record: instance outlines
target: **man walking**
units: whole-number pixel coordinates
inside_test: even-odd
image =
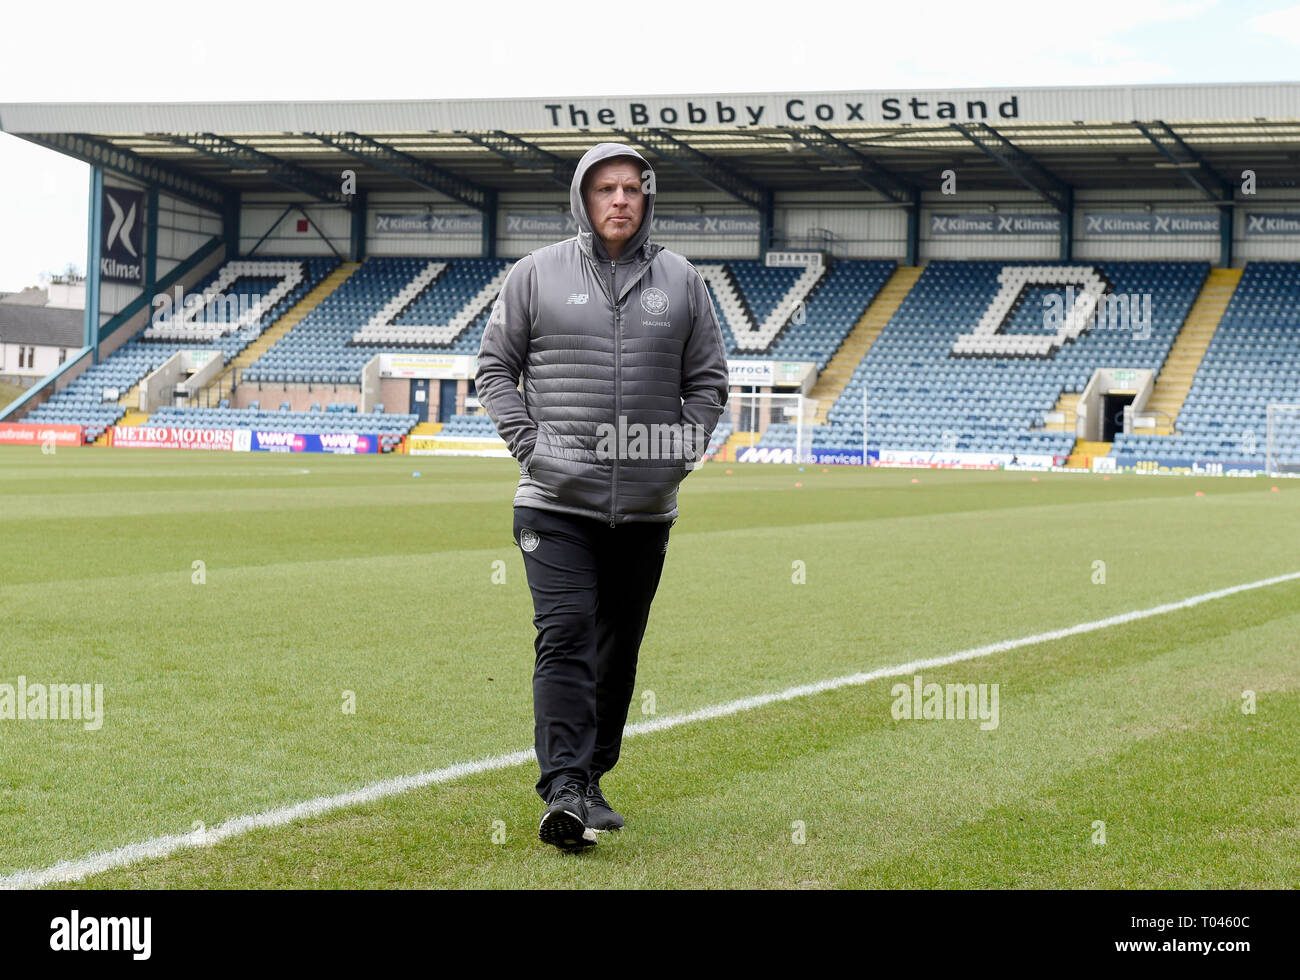
[[[534,713],[539,795],[547,804],[539,829],[539,839],[568,851],[591,845],[598,831],[620,829],[624,822],[603,797],[599,781],[617,762],[634,685],[638,653],[676,516],[678,486],[704,451],[727,400],[728,374],[723,340],[706,286],[689,261],[649,241],[656,191],[654,173],[639,152],[622,144],[600,143],[584,154],[571,181],[570,204],[579,229],[577,236],[525,255],[512,269],[496,301],[482,339],[476,379],[478,396],[519,465],[521,474],[514,500],[514,536],[523,556],[535,613]]]

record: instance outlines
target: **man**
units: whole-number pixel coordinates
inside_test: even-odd
[[[478,396],[519,465],[521,474],[514,500],[514,539],[521,550],[535,610],[534,739],[541,773],[535,788],[547,805],[538,830],[540,839],[568,851],[594,844],[597,832],[624,826],[602,794],[598,781],[616,765],[633,690],[638,653],[676,516],[678,485],[702,454],[727,400],[728,373],[722,336],[705,283],[686,259],[649,241],[656,191],[654,173],[642,156],[629,146],[601,142],[582,156],[571,183],[570,203],[579,231],[577,236],[525,255],[512,269],[496,301],[482,339],[476,381]]]

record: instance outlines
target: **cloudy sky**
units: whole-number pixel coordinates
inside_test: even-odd
[[[387,2],[311,6],[228,0],[218,3],[72,1],[53,8],[32,3],[7,6],[0,66],[0,103],[63,101],[158,101],[412,99],[891,89],[949,87],[1296,81],[1300,75],[1300,4],[1293,0],[1097,0],[1079,4],[1037,2],[836,4],[773,3],[758,17],[731,3],[713,8],[699,0],[573,6],[509,0],[455,5]],[[0,133],[0,291],[18,289],[70,263],[85,266],[87,167]]]

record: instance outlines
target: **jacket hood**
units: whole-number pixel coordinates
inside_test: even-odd
[[[620,257],[625,260],[636,254],[648,241],[653,218],[656,185],[653,170],[643,156],[633,148],[624,144],[605,142],[594,146],[580,159],[571,181],[570,194],[571,210],[579,228],[578,237],[580,247],[595,258],[606,261],[610,258],[599,235],[595,234],[586,207],[582,192],[582,183],[588,172],[596,165],[612,158],[627,157],[636,161],[643,173],[648,172],[651,193],[647,194],[643,218],[640,226],[632,238],[625,245]]]

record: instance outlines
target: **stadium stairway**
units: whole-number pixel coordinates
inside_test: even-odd
[[[404,436],[401,442],[394,451],[402,454],[409,452],[410,442],[412,438],[422,437],[426,439],[435,436],[443,429],[445,423],[437,422],[419,422]]]
[[[1142,414],[1156,414],[1156,435],[1170,435],[1185,402],[1197,372],[1244,271],[1239,269],[1211,269],[1160,371],[1157,382]]]
[[[136,409],[129,409],[114,425],[118,426],[138,426],[143,424],[149,419],[149,415]],[[109,438],[112,427],[107,427],[95,440],[91,445],[98,446],[104,446],[109,444]]]
[[[1079,439],[1075,444],[1065,464],[1067,469],[1090,469],[1094,458],[1108,455],[1113,444],[1109,442],[1083,440]]]
[[[119,403],[128,409],[129,411],[138,407],[140,390],[143,379],[135,384],[119,399]]]
[[[734,461],[739,451],[745,448],[759,443],[759,433],[747,431],[733,431],[727,440],[719,456],[723,461]]]
[[[401,452],[409,452],[413,446],[420,449],[456,451],[500,451],[506,448],[504,441],[497,435],[495,427],[486,415],[452,416],[452,423],[428,422],[419,423],[404,437]]]
[[[1076,428],[1078,404],[1082,393],[1072,392],[1062,392],[1052,410],[1052,412],[1063,414],[1064,419],[1060,422],[1047,422],[1041,427],[1041,431],[1074,432]]]
[[[123,426],[130,425],[139,425],[148,420],[148,415],[138,411],[140,387],[143,380],[134,384],[117,402],[128,410],[115,424]],[[109,427],[94,440],[93,446],[105,446],[109,444]]]
[[[817,403],[812,425],[826,425],[829,411],[851,379],[856,368],[924,271],[921,266],[898,266],[821,373],[808,396]]]
[[[272,346],[301,322],[307,315],[336,290],[361,267],[361,263],[350,262],[341,264],[227,364],[224,370],[206,386],[192,395],[187,404],[191,407],[214,407],[221,398],[229,397],[235,386],[235,378],[267,352]]]

